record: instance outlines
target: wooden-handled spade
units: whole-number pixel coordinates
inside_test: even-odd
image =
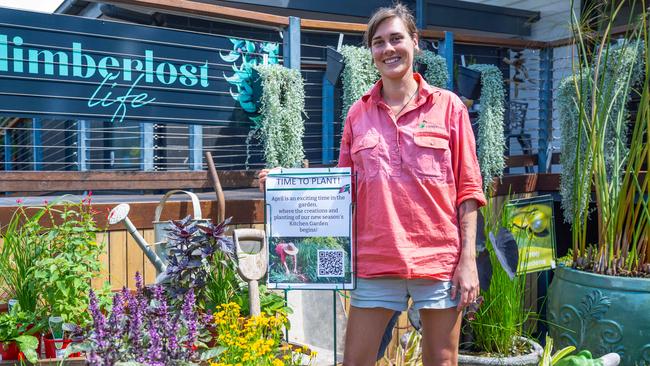
[[[250,314],[254,316],[260,314],[260,301],[258,281],[263,278],[267,271],[268,259],[267,244],[264,230],[252,229],[234,229],[233,238],[238,259],[238,271],[240,275],[249,285],[249,292]]]

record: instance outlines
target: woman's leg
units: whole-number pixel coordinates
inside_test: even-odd
[[[420,315],[422,330],[423,366],[457,366],[459,340],[462,315],[462,313],[454,307],[446,309],[420,309]]]
[[[385,308],[362,308],[350,306],[347,324],[345,343],[344,366],[374,366],[378,352],[382,336],[388,323],[395,311]]]

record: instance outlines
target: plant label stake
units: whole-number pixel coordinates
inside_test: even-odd
[[[64,335],[63,325],[63,321],[62,317],[58,316],[51,316],[48,320],[49,329],[52,335],[52,339],[54,343],[56,351],[56,358],[62,358],[62,351]]]
[[[258,281],[266,274],[268,259],[266,236],[263,230],[253,229],[235,229],[233,235],[233,239],[235,246],[238,259],[238,271],[240,275],[249,285],[249,293],[250,313],[252,316],[259,315],[261,311],[260,304]]]

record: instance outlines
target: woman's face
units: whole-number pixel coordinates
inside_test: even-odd
[[[411,36],[400,18],[394,17],[385,20],[379,25],[371,41],[371,49],[373,60],[382,77],[393,79],[402,79],[408,72],[412,72],[412,67],[415,48],[417,47],[417,35]]]

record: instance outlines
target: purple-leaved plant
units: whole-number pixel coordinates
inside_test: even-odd
[[[189,289],[194,289],[194,296],[201,298],[210,267],[210,262],[215,253],[220,251],[233,259],[234,253],[234,245],[231,239],[225,235],[225,231],[232,218],[228,218],[216,226],[211,223],[204,225],[197,225],[190,215],[181,220],[173,220],[167,229],[168,233],[166,247],[168,251],[168,265],[164,275],[166,287],[174,300],[181,301]]]

